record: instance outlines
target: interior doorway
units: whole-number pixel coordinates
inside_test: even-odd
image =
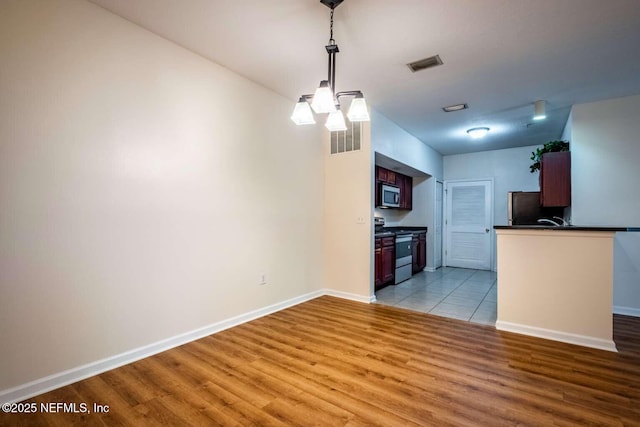
[[[445,182],[445,247],[444,262],[446,266],[487,270],[491,270],[492,260],[492,235],[491,231],[493,224],[492,214],[493,198],[493,179],[473,180],[449,181]]]

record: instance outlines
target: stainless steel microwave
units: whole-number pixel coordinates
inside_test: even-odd
[[[381,184],[380,195],[380,199],[381,207],[391,208],[392,207],[399,207],[400,197],[400,188],[395,186],[385,184]]]

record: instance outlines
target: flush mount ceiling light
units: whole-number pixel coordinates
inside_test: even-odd
[[[533,120],[542,120],[546,119],[546,102],[543,100],[539,100],[534,102],[534,113]]]
[[[473,139],[478,139],[483,137],[488,133],[490,129],[487,127],[476,127],[474,128],[468,129],[467,132]]]
[[[463,104],[458,104],[445,107],[442,108],[443,111],[447,112],[451,112],[460,111],[468,108],[468,105],[465,103],[461,103]]]
[[[329,113],[325,126],[331,131],[345,130],[347,129],[344,117],[340,107],[340,97],[353,97],[347,116],[351,122],[370,121],[366,102],[360,90],[335,92],[335,79],[336,69],[335,56],[339,51],[338,46],[333,38],[333,22],[334,10],[344,0],[320,0],[321,3],[330,8],[330,33],[329,44],[325,46],[328,56],[328,80],[322,80],[313,95],[301,95],[295,107],[291,119],[298,125],[315,124],[313,112],[317,114]]]

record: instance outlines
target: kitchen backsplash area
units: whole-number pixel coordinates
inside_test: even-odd
[[[386,226],[396,226],[409,225],[402,222],[408,215],[409,211],[387,209],[375,208],[374,211],[374,216],[384,218]]]

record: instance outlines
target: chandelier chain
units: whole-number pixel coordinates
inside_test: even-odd
[[[330,14],[330,35],[329,44],[335,44],[335,40],[333,38],[333,24],[334,20],[333,19],[334,13],[334,9],[331,9]]]

